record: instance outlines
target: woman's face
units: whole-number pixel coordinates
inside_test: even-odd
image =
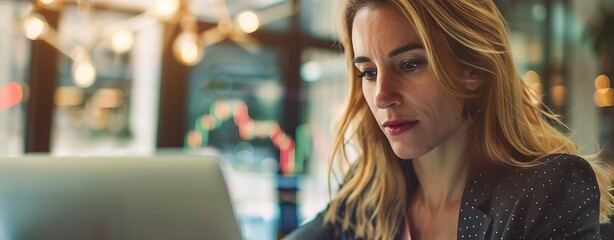
[[[358,81],[362,81],[362,90],[366,101],[377,122],[389,141],[395,154],[399,157],[405,159],[413,159],[422,156],[440,146],[454,135],[461,127],[466,120],[463,116],[461,104],[441,87],[430,69],[426,53],[417,34],[413,29],[410,23],[394,8],[388,4],[378,4],[364,7],[358,11],[353,21],[352,37],[354,56],[353,61],[360,74]],[[449,64],[450,67],[459,68],[454,64]]]

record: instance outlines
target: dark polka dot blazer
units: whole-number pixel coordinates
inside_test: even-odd
[[[543,158],[540,165],[528,168],[484,166],[472,166],[463,195],[459,214],[458,239],[507,239],[511,240],[522,239],[600,239],[599,224],[599,201],[600,195],[595,175],[588,162],[577,156],[562,154],[555,154]],[[323,223],[324,211],[313,220],[305,224],[285,238],[288,239],[356,239],[352,230],[340,232],[340,227]],[[408,183],[411,193],[417,182],[411,164],[407,164],[406,173]],[[396,239],[400,239],[404,223],[400,222]],[[342,209],[339,214],[347,214]]]

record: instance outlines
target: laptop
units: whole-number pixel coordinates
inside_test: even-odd
[[[211,239],[241,239],[241,234],[225,181],[215,156],[166,156],[144,157],[73,157],[26,156],[10,158],[0,158],[0,240],[70,240],[74,239],[101,240]]]

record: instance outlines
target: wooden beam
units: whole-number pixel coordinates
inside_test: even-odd
[[[301,87],[301,79],[300,72],[302,53],[305,47],[304,42],[304,34],[301,26],[300,11],[296,11],[298,12],[290,17],[290,30],[286,32],[285,37],[280,37],[282,49],[279,65],[281,69],[281,74],[284,90],[283,109],[282,113],[281,126],[285,132],[294,138],[296,129],[300,123],[301,119],[301,100],[302,98],[300,89]],[[300,0],[291,0],[297,9],[300,5]]]
[[[172,45],[174,40],[181,32],[179,25],[167,23],[164,28],[164,36],[162,62],[159,109],[156,148],[179,148],[184,146],[184,137],[187,130],[187,88],[189,79],[188,76],[189,68],[177,61],[174,55]]]
[[[291,27],[282,49],[279,65],[281,69],[281,73],[284,90],[283,108],[280,127],[294,139],[296,139],[296,130],[302,120],[302,99],[300,68],[301,67],[302,53],[304,49],[304,34],[301,26],[299,10],[296,15],[291,16]],[[298,181],[295,177],[282,175],[287,173],[282,171],[281,167],[283,163],[280,163],[280,168],[278,172],[278,190],[280,214],[280,219],[278,229],[278,238],[282,238],[293,230],[298,227],[298,209],[297,200]],[[293,5],[297,10],[300,5],[300,0],[292,0]]]
[[[57,86],[58,74],[57,70],[59,53],[54,47],[41,40],[36,40],[31,42],[30,62],[28,86],[29,88],[29,96],[26,105],[25,144],[24,149],[26,153],[46,152],[50,152],[51,130],[53,118],[54,104],[53,97]],[[59,20],[59,12],[36,7],[34,10],[45,17],[49,26],[57,30]]]

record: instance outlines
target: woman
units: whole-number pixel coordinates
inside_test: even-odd
[[[531,94],[518,75],[512,60],[505,22],[493,2],[488,0],[348,0],[343,3],[343,18],[340,39],[344,47],[350,71],[350,94],[337,131],[333,159],[347,159],[347,150],[353,145],[357,147],[360,156],[346,176],[339,191],[325,211],[290,235],[290,239],[599,239],[599,223],[606,221],[613,210],[610,178],[596,162],[577,157],[578,147],[546,121],[562,124],[554,115],[531,104]]]

